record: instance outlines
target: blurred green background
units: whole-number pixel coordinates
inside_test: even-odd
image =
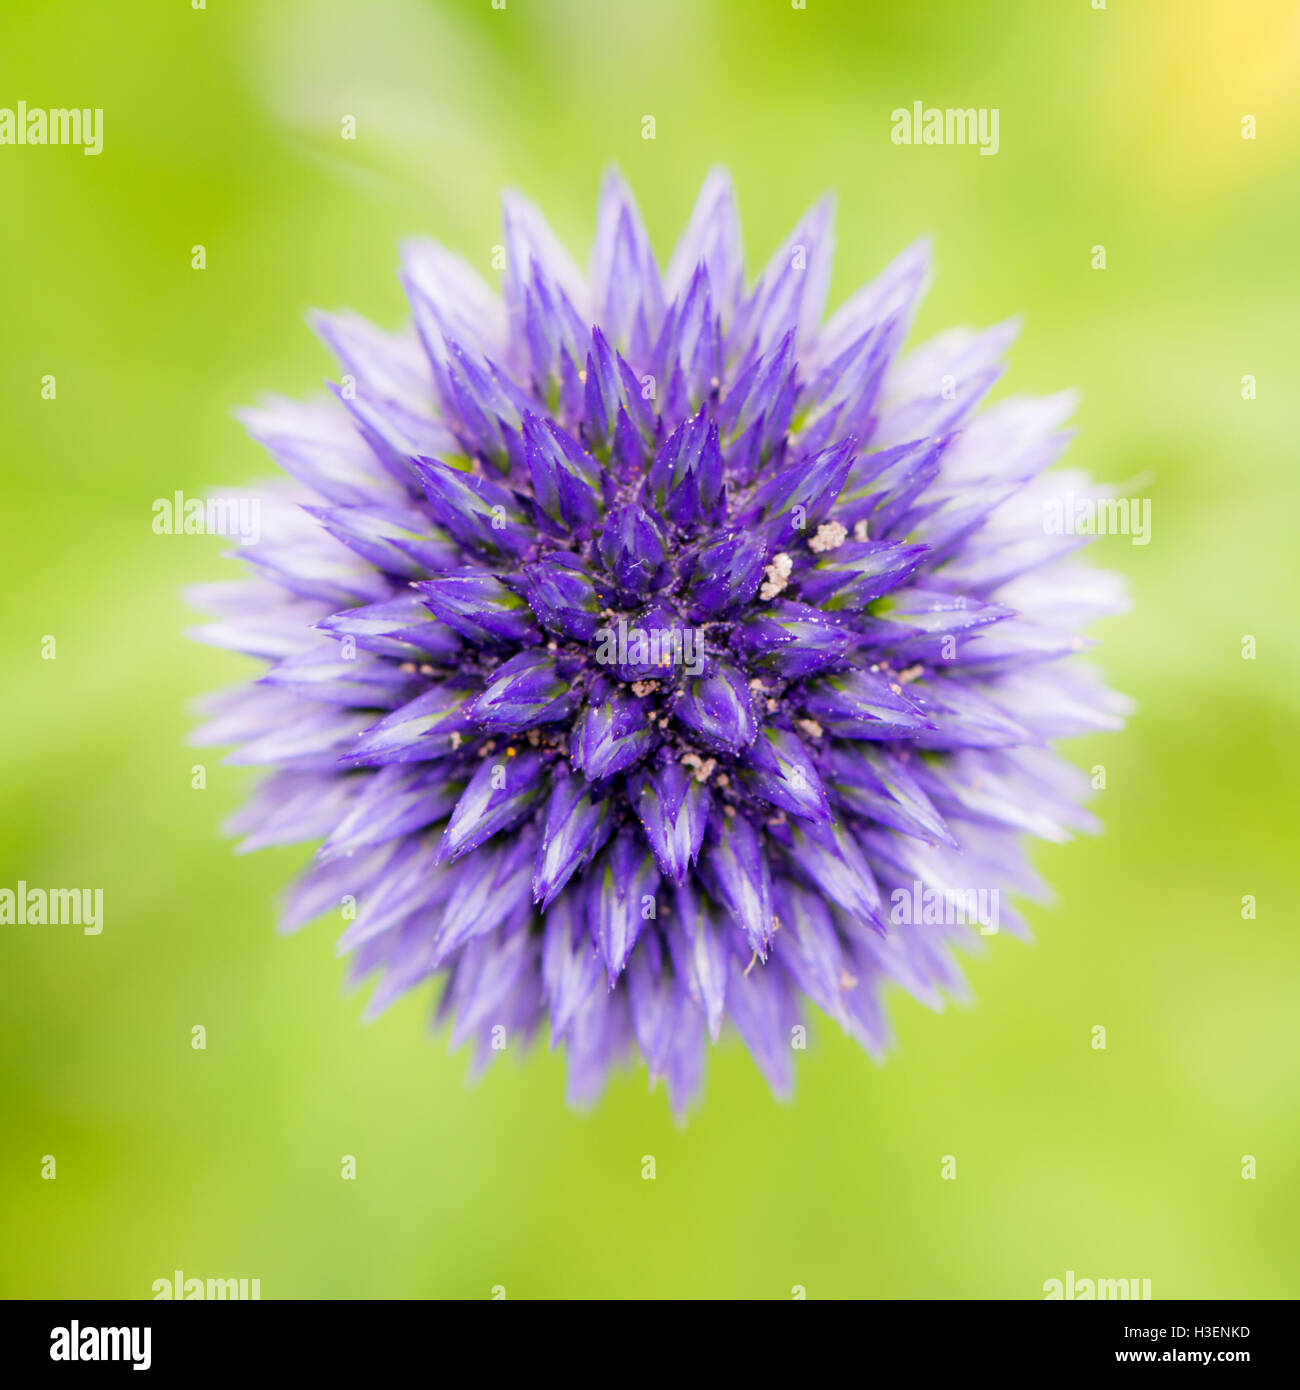
[[[1300,29],[1294,4],[1257,1],[861,4],[848,0],[719,0],[322,3],[5,0],[0,105],[104,107],[104,151],[0,147],[0,432],[3,473],[1,884],[103,886],[106,930],[0,927],[0,1294],[146,1297],[165,1274],[260,1277],[263,1296],[662,1296],[1038,1298],[1051,1277],[1147,1277],[1156,1297],[1300,1295],[1300,1067],[1294,915],[1297,805],[1296,325],[1300,315]],[[235,574],[217,539],[154,536],[151,501],[261,477],[271,466],[228,414],[268,390],[308,395],[333,367],[302,321],[309,307],[353,307],[392,327],[401,319],[396,242],[427,232],[489,270],[502,186],[522,187],[585,259],[600,171],[614,159],[633,183],[658,250],[666,255],[709,165],[733,169],[753,269],[823,189],[839,194],[836,302],[922,231],[935,234],[938,272],[917,333],[1026,313],[1008,380],[1015,390],[1083,389],[1072,460],[1117,483],[1151,474],[1153,543],[1100,540],[1093,559],[1130,575],[1135,609],[1099,632],[1108,677],[1140,703],[1128,732],[1076,746],[1081,764],[1105,763],[1104,836],[1036,852],[1060,902],[1030,911],[1036,945],[999,938],[969,972],[978,1002],[935,1016],[897,995],[898,1049],[882,1070],[826,1024],[800,1059],[797,1099],[777,1105],[734,1037],[712,1052],[704,1106],[679,1130],[641,1071],[621,1074],[593,1114],[566,1110],[559,1054],[506,1057],[476,1086],[428,1029],[427,992],[363,1027],[324,923],[287,940],[273,934],[274,900],[306,852],[234,857],[216,827],[248,791],[250,774],[184,744],[194,695],[241,679],[252,665],[186,641],[182,584]],[[890,111],[912,104],[999,107],[1001,151],[891,145]]]

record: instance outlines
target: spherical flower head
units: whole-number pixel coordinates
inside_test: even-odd
[[[1083,538],[1044,525],[1044,504],[1063,484],[1086,496],[1081,475],[1043,477],[1066,443],[1070,397],[1008,399],[976,415],[1016,328],[948,332],[903,357],[900,350],[927,273],[927,247],[913,246],[823,323],[832,247],[830,206],[813,208],[746,291],[738,217],[726,175],[708,176],[684,234],[661,272],[628,188],[612,173],[602,187],[590,273],[584,278],[530,203],[506,195],[503,302],[462,259],[429,242],[405,246],[402,273],[414,329],[393,336],[352,315],[319,315],[315,325],[342,365],[333,400],[305,406],[273,399],[244,419],[291,479],[260,494],[261,538],[239,552],[254,577],[197,591],[218,620],[201,635],[271,663],[259,681],[210,699],[200,741],[239,744],[228,761],[276,768],[232,826],[247,847],[324,840],[287,902],[286,929],[341,911],[354,979],[377,975],[371,1012],[436,975],[453,1045],[474,1042],[479,1063],[529,1040],[543,1022],[567,1052],[571,1100],[592,1102],[617,1059],[638,1053],[679,1112],[699,1093],[706,1043],[731,1022],[776,1092],[790,1090],[809,1001],[878,1056],[889,1041],[881,994],[890,980],[933,1007],[964,988],[952,951],[1024,926],[1003,895],[1037,890],[1020,841],[1026,833],[1057,840],[1088,826],[1085,779],[1046,746],[1054,738],[1119,725],[1122,704],[1074,660],[1081,625],[1121,604],[1116,583],[1071,556]]]

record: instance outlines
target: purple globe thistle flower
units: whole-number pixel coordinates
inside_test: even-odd
[[[1025,933],[1001,892],[1041,893],[1020,842],[1025,832],[1056,841],[1088,826],[1085,778],[1047,748],[1051,739],[1119,725],[1123,703],[1072,661],[1083,624],[1122,605],[1117,583],[1071,557],[1082,539],[1044,525],[1044,505],[1063,485],[1083,495],[1086,478],[1043,474],[1065,446],[1070,397],[1008,399],[976,416],[1016,327],[951,332],[899,356],[928,269],[925,245],[910,248],[823,324],[832,246],[829,204],[814,207],[746,292],[738,221],[728,177],[712,173],[665,271],[659,270],[628,188],[612,173],[603,186],[590,275],[584,279],[531,204],[506,196],[504,304],[465,262],[430,242],[408,244],[401,269],[414,330],[394,337],[351,315],[319,315],[315,326],[343,366],[334,401],[306,406],[274,399],[243,418],[292,480],[260,495],[262,540],[238,552],[255,577],[201,588],[196,599],[219,619],[199,635],[271,663],[260,681],[210,698],[199,742],[239,744],[228,761],[277,768],[233,825],[247,849],[320,838],[324,843],[288,898],[286,930],[343,906],[354,979],[378,975],[371,1013],[436,974],[453,1044],[475,1041],[480,1063],[549,1022],[551,1043],[567,1047],[571,1100],[593,1101],[615,1060],[638,1051],[680,1112],[700,1089],[705,1045],[730,1019],[776,1092],[792,1087],[795,1031],[810,1001],[878,1056],[889,1038],[880,996],[890,980],[933,1007],[965,986],[951,953],[998,928]]]

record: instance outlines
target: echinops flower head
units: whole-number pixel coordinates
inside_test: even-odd
[[[315,327],[341,364],[332,399],[308,405],[273,399],[243,418],[290,478],[259,493],[261,539],[237,552],[253,575],[194,591],[217,620],[198,635],[270,663],[258,681],[209,698],[199,742],[238,744],[229,762],[275,768],[232,827],[246,848],[323,841],[286,902],[285,929],[340,912],[354,979],[376,976],[372,1013],[434,976],[453,1045],[473,1042],[479,1062],[526,1043],[543,1024],[567,1054],[571,1101],[594,1101],[615,1061],[638,1053],[679,1112],[699,1093],[707,1043],[733,1024],[774,1090],[788,1092],[810,1003],[878,1056],[889,1042],[881,995],[891,981],[933,1008],[965,990],[953,953],[1000,929],[1025,934],[1004,893],[1042,894],[1021,842],[1089,827],[1086,778],[1050,749],[1050,739],[1119,726],[1124,704],[1073,658],[1086,623],[1123,605],[1119,584],[1072,554],[1085,539],[1044,525],[1044,507],[1063,485],[1086,496],[1089,480],[1074,472],[1044,475],[1066,445],[1071,397],[1010,398],[978,414],[1016,325],[945,333],[904,356],[903,343],[927,275],[927,246],[914,245],[824,321],[832,248],[830,205],[811,210],[748,289],[730,181],[712,172],[666,268],[658,264],[630,193],[616,173],[604,180],[589,274],[582,275],[533,205],[506,195],[502,297],[463,260],[428,241],[405,246],[401,274],[414,324],[394,336],[351,314],[317,316]]]

